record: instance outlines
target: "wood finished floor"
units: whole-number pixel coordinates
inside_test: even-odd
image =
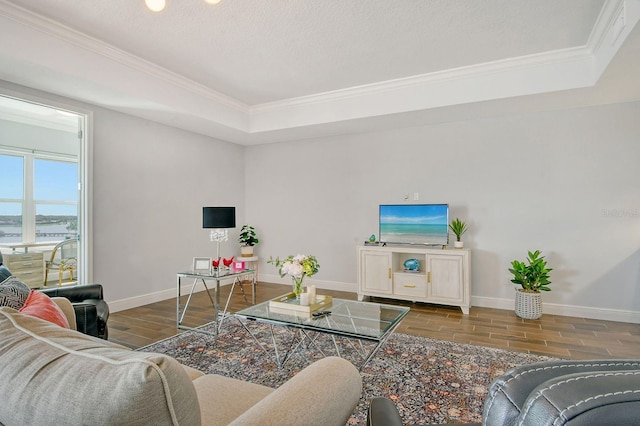
[[[545,314],[540,320],[525,320],[517,317],[512,310],[472,307],[469,315],[463,315],[459,308],[397,301],[377,298],[371,300],[376,302],[409,306],[411,310],[399,326],[397,332],[451,341],[571,359],[640,358],[640,324],[624,323]],[[111,314],[108,322],[109,330],[109,340],[133,348],[141,347],[182,332],[176,328],[176,299],[174,298]],[[194,294],[184,325],[192,327],[201,325],[213,320],[213,311],[205,291]],[[290,291],[290,286],[268,283],[258,283],[255,301],[262,302]],[[237,286],[230,303],[230,311],[234,312],[247,306]],[[319,293],[345,299],[356,299],[356,293],[323,290]],[[222,304],[226,300],[231,286],[222,286],[220,294]],[[251,302],[251,285],[245,284],[247,299]]]

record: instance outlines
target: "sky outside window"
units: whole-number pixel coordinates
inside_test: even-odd
[[[77,187],[78,177],[78,165],[74,162],[60,161],[34,158],[34,166],[33,187],[37,215],[54,215],[77,216],[77,207],[78,191]],[[20,202],[0,202],[0,215],[13,215],[18,216],[22,215],[22,205],[24,186],[24,167],[25,157],[1,154],[0,159],[0,169],[3,175],[3,183],[0,187],[0,199]],[[74,203],[72,204],[59,204],[58,202]]]
[[[23,197],[24,158],[20,156],[0,155],[0,170],[2,171],[3,183],[0,187],[0,199],[8,199],[21,200]],[[15,213],[4,213],[7,214],[13,214]],[[19,212],[15,214],[20,214]]]
[[[41,203],[41,201],[77,201],[78,193],[77,185],[78,179],[78,168],[77,163],[51,160],[35,159],[34,164],[34,197],[36,201],[36,215],[77,215],[77,205],[68,205]]]

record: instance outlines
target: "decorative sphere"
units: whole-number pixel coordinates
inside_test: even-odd
[[[418,271],[420,265],[418,260],[414,258],[412,258],[404,261],[403,265],[406,270],[417,271]]]
[[[374,234],[373,234],[369,237],[369,241],[371,242],[375,242],[376,240],[376,238]]]

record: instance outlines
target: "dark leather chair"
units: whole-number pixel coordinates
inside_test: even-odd
[[[484,402],[483,417],[483,425],[491,426],[495,425],[508,426],[516,425],[529,426],[573,425],[578,426],[601,425],[640,425],[640,360],[594,360],[592,361],[557,361],[525,365],[512,369],[494,381]],[[401,418],[394,404],[385,398],[374,398],[370,403],[368,425],[402,425]]]
[[[367,416],[367,422],[366,426],[402,426],[403,424],[396,407],[392,401],[383,397],[375,397],[371,399]]]
[[[88,284],[86,285],[78,285],[48,288],[38,290],[50,297],[63,297],[69,299],[74,308],[76,318],[77,330],[85,334],[108,340],[108,331],[107,322],[109,315],[109,309],[108,305],[103,299],[103,289],[101,284]]]
[[[4,281],[6,279],[11,276],[11,273],[6,266],[3,265],[3,262],[2,253],[0,253],[0,282]]]

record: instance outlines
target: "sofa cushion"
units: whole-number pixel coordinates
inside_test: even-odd
[[[299,372],[290,379],[234,420],[228,426],[259,426],[340,425],[347,424],[350,417],[360,398],[362,390],[362,379],[357,368],[347,360],[336,356],[329,356],[314,362]],[[298,409],[292,411],[292,407],[303,407]]]
[[[68,299],[61,297],[51,297],[52,301],[58,306],[65,316],[70,327],[69,328],[73,330],[77,330],[76,324],[76,320],[74,308],[70,301]]]
[[[99,424],[156,425],[175,424],[200,425],[200,412],[196,392],[190,379],[180,364],[172,358],[160,354],[130,351],[112,343],[61,327],[40,319],[22,314],[10,308],[2,307],[0,313],[0,393],[4,401],[0,405],[0,424]]]
[[[31,290],[27,299],[23,307],[19,311],[24,314],[33,316],[53,323],[65,328],[70,328],[69,322],[63,312],[53,300],[46,295],[37,291]]]
[[[11,276],[0,283],[0,306],[6,306],[18,310],[23,307],[28,297],[31,290],[27,285],[14,276]]]
[[[274,389],[261,385],[218,375],[212,374],[210,375],[204,375],[194,380],[194,384],[200,401],[202,420],[203,424],[222,424],[227,425],[274,391]]]
[[[192,381],[199,377],[201,377],[205,374],[200,371],[196,369],[183,364],[181,365],[189,377]]]

